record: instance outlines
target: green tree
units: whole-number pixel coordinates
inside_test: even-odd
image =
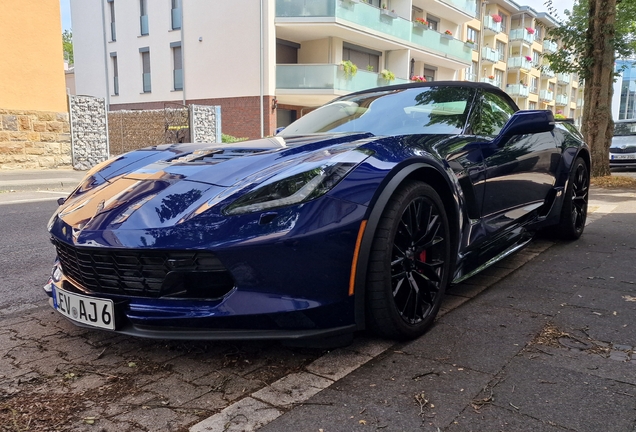
[[[555,53],[546,55],[552,69],[556,72],[572,72],[578,74],[580,80],[585,82],[583,117],[581,130],[592,151],[592,176],[600,176],[609,175],[609,149],[613,133],[613,124],[611,108],[615,75],[614,65],[616,58],[632,58],[636,52],[636,43],[633,38],[636,33],[636,21],[632,21],[636,13],[636,0],[578,0],[571,11],[565,10],[565,19],[560,26],[549,31],[548,36],[562,41],[562,48]],[[551,0],[547,0],[546,4],[551,13],[555,12]]]
[[[63,32],[62,36],[63,44],[64,59],[67,60],[69,64],[74,64],[73,50],[72,31],[67,29]]]

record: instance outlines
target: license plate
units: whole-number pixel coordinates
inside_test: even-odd
[[[632,154],[611,154],[610,157],[611,160],[628,159],[636,159],[636,153]]]
[[[56,310],[68,318],[77,322],[90,326],[113,330],[115,329],[114,314],[114,304],[112,300],[95,298],[69,292],[53,286],[53,305]]]

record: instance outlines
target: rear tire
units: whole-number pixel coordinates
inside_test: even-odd
[[[586,163],[581,157],[577,157],[574,162],[571,169],[562,207],[559,225],[555,226],[553,231],[559,237],[565,240],[577,240],[583,232],[586,223],[588,203],[590,178],[588,169]]]
[[[394,193],[383,212],[373,241],[369,264],[366,301],[367,323],[370,329],[382,336],[397,339],[412,339],[424,333],[433,322],[437,314],[449,279],[451,242],[448,219],[441,199],[436,191],[425,183],[413,181],[407,183]]]

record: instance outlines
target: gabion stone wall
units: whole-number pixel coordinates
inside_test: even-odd
[[[71,141],[72,147],[72,163],[74,168],[80,170],[86,170],[110,157],[107,128],[107,114],[106,110],[105,99],[86,96],[78,96],[72,95],[70,99]]]
[[[221,142],[221,111],[220,106],[198,105],[190,105],[192,130],[192,142]]]

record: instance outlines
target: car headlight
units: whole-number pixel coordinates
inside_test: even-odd
[[[332,162],[280,179],[273,179],[267,184],[261,186],[252,191],[247,193],[225,208],[223,212],[227,215],[234,215],[260,211],[302,203],[322,196],[338,184],[359,162]]]

